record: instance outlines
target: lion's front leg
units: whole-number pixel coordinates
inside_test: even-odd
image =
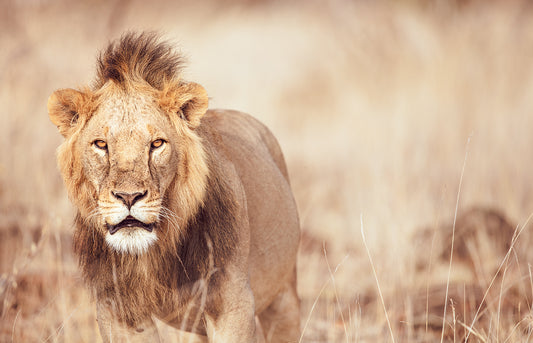
[[[224,343],[245,342],[260,343],[265,341],[262,335],[262,331],[256,327],[254,299],[248,280],[243,280],[238,284],[226,285],[221,293],[220,302],[217,307],[219,309],[218,313],[205,314],[208,339],[209,343]]]
[[[110,304],[107,304],[103,301],[97,301],[97,318],[101,336],[104,343],[113,342],[113,343],[122,342],[134,343],[135,342],[160,342],[160,338],[155,324],[152,318],[146,318],[141,320],[133,326],[127,324],[119,321]]]

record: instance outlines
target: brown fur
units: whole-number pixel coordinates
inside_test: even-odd
[[[131,32],[124,35],[119,42],[114,42],[110,43],[106,50],[100,54],[97,63],[97,78],[95,84],[96,88],[101,88],[107,81],[112,80],[118,84],[126,86],[129,82],[143,80],[156,89],[161,90],[172,80],[178,79],[183,65],[183,58],[179,55],[174,53],[168,44],[158,42],[158,36],[154,33],[144,33],[138,34]]]
[[[150,317],[156,316],[178,327],[213,336],[232,341],[254,341],[260,330],[255,330],[254,310],[275,341],[298,338],[298,301],[296,293],[295,261],[298,239],[298,220],[282,155],[275,139],[263,125],[247,116],[234,112],[207,112],[208,97],[201,85],[180,80],[179,74],[182,64],[181,56],[173,53],[168,44],[158,42],[157,35],[128,33],[118,43],[111,43],[98,59],[97,76],[93,89],[56,91],[49,99],[48,107],[51,120],[66,138],[58,150],[58,162],[70,197],[78,209],[74,242],[84,279],[94,293],[97,303],[99,323],[104,340],[154,340],[158,336]],[[113,197],[115,191],[147,194],[142,203],[146,224],[152,223],[157,239],[144,253],[125,253],[108,244],[108,226],[125,206]],[[141,142],[157,139],[166,134],[163,148],[153,151]],[[94,148],[92,141],[106,139],[106,149]],[[155,221],[154,212],[158,207],[159,215]]]

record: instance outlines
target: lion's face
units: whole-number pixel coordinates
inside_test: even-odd
[[[133,253],[143,253],[157,238],[157,227],[162,211],[163,196],[173,179],[178,168],[179,154],[179,140],[172,124],[151,96],[142,94],[130,95],[117,93],[104,99],[79,136],[77,143],[86,177],[96,192],[96,208],[94,214],[100,222],[106,236],[106,242],[117,251]]]
[[[167,194],[170,190],[177,194],[179,203],[172,206],[193,211],[203,196],[196,185],[201,185],[206,173],[206,166],[197,161],[203,161],[202,148],[193,130],[194,108],[189,106],[197,99],[188,95],[182,103],[175,103],[179,96],[187,93],[183,90],[172,90],[167,94],[145,88],[141,91],[124,90],[111,84],[89,98],[87,94],[72,90],[57,91],[49,101],[50,116],[67,139],[58,151],[58,160],[70,195],[79,209],[80,214],[91,229],[104,236],[107,243],[111,248],[120,253],[141,254],[147,251],[158,239],[163,229],[162,221],[172,222],[174,230],[179,230],[178,219],[188,217],[188,213],[177,213],[170,211]],[[169,103],[168,99],[175,99]]]

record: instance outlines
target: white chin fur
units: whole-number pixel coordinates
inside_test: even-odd
[[[155,232],[149,232],[141,228],[130,229],[132,228],[126,228],[118,231],[112,235],[108,232],[106,235],[105,239],[108,245],[116,251],[120,253],[127,253],[136,255],[140,255],[146,252],[151,245],[157,240],[157,236]]]

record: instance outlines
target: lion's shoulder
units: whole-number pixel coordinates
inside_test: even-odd
[[[221,109],[214,109],[207,112],[202,121],[200,136],[210,144],[218,151],[223,151],[230,160],[251,157],[262,160],[265,163],[274,163],[288,181],[288,173],[283,154],[278,142],[271,130],[263,122],[248,114],[240,111]],[[244,169],[248,164],[244,164]]]

